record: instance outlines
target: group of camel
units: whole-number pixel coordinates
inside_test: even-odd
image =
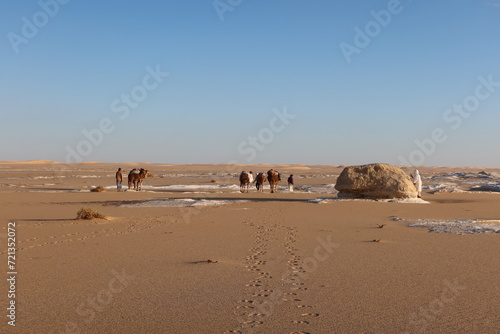
[[[240,191],[248,193],[250,184],[256,183],[256,188],[258,192],[263,192],[264,182],[268,181],[270,185],[271,193],[273,193],[277,191],[278,184],[281,180],[281,174],[277,171],[271,169],[267,172],[267,176],[263,173],[258,173],[255,178],[251,170],[248,174],[246,171],[241,172],[239,179],[240,179]]]
[[[246,171],[241,172],[239,177],[240,183],[240,191],[249,193],[249,186],[254,183],[256,184],[256,188],[258,192],[263,192],[264,184],[267,180],[269,182],[271,190],[271,194],[277,191],[278,184],[281,180],[281,174],[277,171],[271,169],[267,172],[267,176],[263,173],[258,173],[255,178],[252,172],[247,173]],[[128,177],[128,186],[129,190],[132,186],[134,190],[138,191],[142,190],[142,184],[145,178],[149,176],[150,174],[148,170],[142,168],[140,169],[134,168],[129,172]]]

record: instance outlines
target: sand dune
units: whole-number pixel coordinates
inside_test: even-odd
[[[0,164],[13,165],[21,165],[26,164],[31,165],[50,164],[59,164],[60,162],[48,160],[30,160],[28,161],[0,161]]]

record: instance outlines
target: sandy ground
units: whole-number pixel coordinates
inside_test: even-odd
[[[0,286],[2,317],[0,332],[5,333],[426,333],[500,333],[500,234],[463,235],[431,233],[425,228],[409,228],[406,222],[392,219],[500,219],[500,195],[489,193],[423,193],[428,205],[359,201],[334,201],[315,205],[306,201],[323,196],[332,197],[336,195],[308,193],[304,191],[271,193],[239,193],[234,188],[193,191],[161,188],[170,185],[235,185],[238,180],[226,174],[243,170],[265,171],[272,167],[287,175],[293,172],[297,185],[333,184],[344,166],[267,166],[112,164],[87,163],[67,165],[41,161],[29,163],[0,163],[0,203],[2,282]],[[92,186],[112,186],[117,166],[127,171],[134,167],[145,167],[153,173],[144,185],[159,187],[139,192],[117,192],[112,189],[97,194],[89,191]],[[16,222],[16,327],[8,326],[7,241],[8,222]],[[185,199],[225,200],[227,204],[189,207],[147,207],[148,200]],[[74,220],[80,207],[90,207],[108,216],[107,220]],[[423,175],[481,171],[486,169],[438,167],[420,169]]]

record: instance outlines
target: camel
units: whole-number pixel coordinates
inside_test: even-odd
[[[130,189],[132,185],[134,186],[134,190],[138,191],[142,190],[142,184],[144,180],[148,175],[149,177],[149,171],[142,168],[139,170],[134,168],[134,169],[129,172],[128,177],[128,188]]]
[[[267,178],[265,174],[263,173],[258,173],[256,177],[256,185],[257,191],[263,192],[264,188],[264,183],[267,182]]]
[[[271,169],[267,172],[267,176],[271,189],[271,193],[273,193],[277,191],[279,181],[281,181],[281,176],[279,172],[272,169]]]
[[[253,176],[252,172],[248,173],[246,171],[242,171],[239,177],[240,183],[240,190],[243,194],[243,192],[247,192],[247,194],[249,190],[248,189],[251,182],[252,184],[253,180]]]

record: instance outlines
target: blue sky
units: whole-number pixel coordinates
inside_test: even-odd
[[[55,0],[27,1],[3,0],[0,4],[0,74],[0,94],[2,121],[0,160],[102,161],[107,162],[143,161],[171,163],[263,163],[358,164],[374,162],[423,165],[500,167],[498,150],[500,115],[500,0],[386,1],[363,0],[349,1],[250,0],[166,1],[107,1]],[[452,109],[465,104],[461,113]]]

